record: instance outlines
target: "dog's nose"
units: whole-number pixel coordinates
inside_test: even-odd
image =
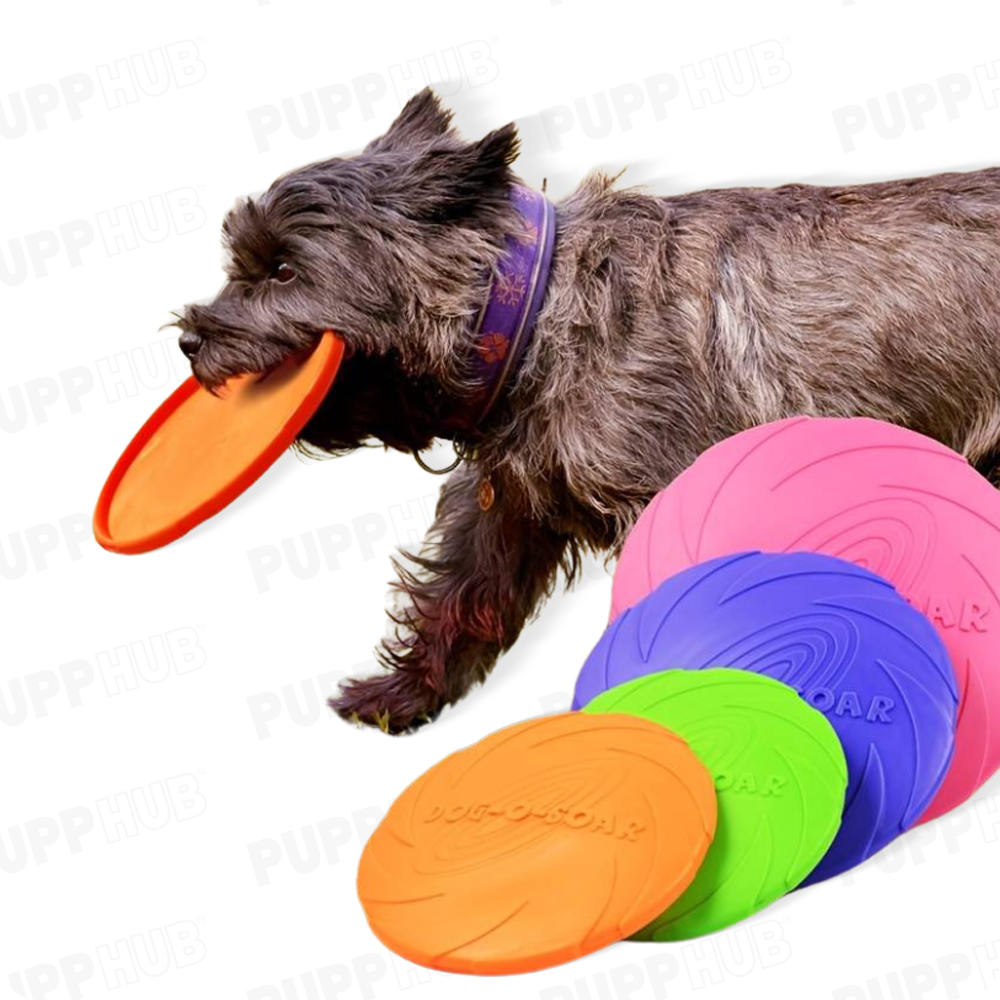
[[[179,346],[183,353],[189,358],[193,358],[198,352],[202,346],[203,340],[202,336],[194,330],[185,330],[181,335],[179,339]]]

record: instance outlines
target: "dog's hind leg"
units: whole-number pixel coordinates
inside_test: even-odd
[[[485,679],[500,653],[509,648],[543,598],[552,592],[560,565],[571,580],[579,573],[579,554],[576,544],[541,524],[513,515],[500,494],[491,508],[481,511],[478,501],[479,473],[474,465],[463,466],[445,483],[426,544],[419,555],[406,554],[415,570],[396,563],[399,579],[395,586],[405,598],[403,610],[391,616],[396,623],[396,637],[383,641],[378,656],[389,672],[343,684],[338,695],[330,699],[330,706],[346,719],[379,726],[388,733],[401,733],[430,720],[445,706],[462,698],[472,685]]]

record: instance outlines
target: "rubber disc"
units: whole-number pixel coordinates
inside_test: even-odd
[[[634,933],[674,901],[690,885],[711,841],[716,826],[716,796],[711,776],[684,742],[658,724],[631,716],[570,713],[525,722],[502,730],[440,762],[405,790],[370,838],[359,861],[358,894],[372,929],[382,942],[408,960],[444,971],[483,974],[523,973],[574,959]]]
[[[606,689],[630,679],[672,667],[695,669],[724,666],[761,673],[788,684],[830,721],[839,736],[847,759],[849,780],[843,824],[830,850],[804,883],[809,884],[838,875],[867,859],[916,823],[940,787],[953,754],[958,697],[954,673],[939,637],[925,617],[912,607],[886,581],[847,561],[802,551],[789,554],[746,553],[711,560],[674,575],[611,624],[585,664],[577,681],[574,706],[581,706]]]
[[[94,535],[103,548],[122,553],[140,553],[169,544],[225,507],[257,480],[293,442],[333,384],[344,351],[343,342],[328,330],[310,354],[292,357],[265,376],[247,375],[231,379],[215,397],[190,377],[147,420],[116,463],[100,494],[93,518]]]
[[[753,549],[768,551],[812,550],[851,560],[885,578],[934,623],[949,653],[962,697],[954,759],[946,781],[920,821],[932,820],[967,800],[1000,766],[1000,726],[993,717],[1000,695],[1000,492],[961,456],[937,441],[901,427],[875,420],[798,417],[757,427],[731,437],[708,450],[649,505],[627,540],[614,578],[613,615],[634,603],[659,582],[687,566],[729,553]]]
[[[585,713],[628,713],[659,723],[683,738],[713,775],[718,793],[718,822],[715,838],[692,885],[672,906],[633,936],[638,939],[661,941],[682,940],[718,931],[756,913],[798,885],[819,863],[839,830],[847,781],[847,766],[837,734],[823,715],[802,701],[791,687],[761,675],[732,669],[711,669],[703,671],[668,670],[633,680],[601,694],[586,706]]]

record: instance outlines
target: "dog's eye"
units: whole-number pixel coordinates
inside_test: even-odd
[[[273,276],[279,283],[286,283],[294,279],[296,275],[294,269],[286,263],[280,263],[274,271]]]

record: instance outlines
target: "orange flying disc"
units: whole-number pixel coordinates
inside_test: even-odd
[[[568,713],[529,721],[503,729],[445,759],[409,786],[395,802],[366,845],[359,864],[358,895],[375,936],[407,960],[444,971],[490,975],[528,972],[575,959],[632,934],[676,900],[694,879],[716,830],[716,795],[712,777],[684,741],[659,724],[633,715]]]
[[[345,349],[342,340],[328,330],[311,353],[293,356],[265,375],[250,374],[234,377],[214,396],[190,378],[180,385],[143,425],[116,463],[99,496],[93,520],[95,538],[104,548],[121,553],[140,553],[166,545],[224,508],[261,476],[290,445],[317,408],[333,382]]]

